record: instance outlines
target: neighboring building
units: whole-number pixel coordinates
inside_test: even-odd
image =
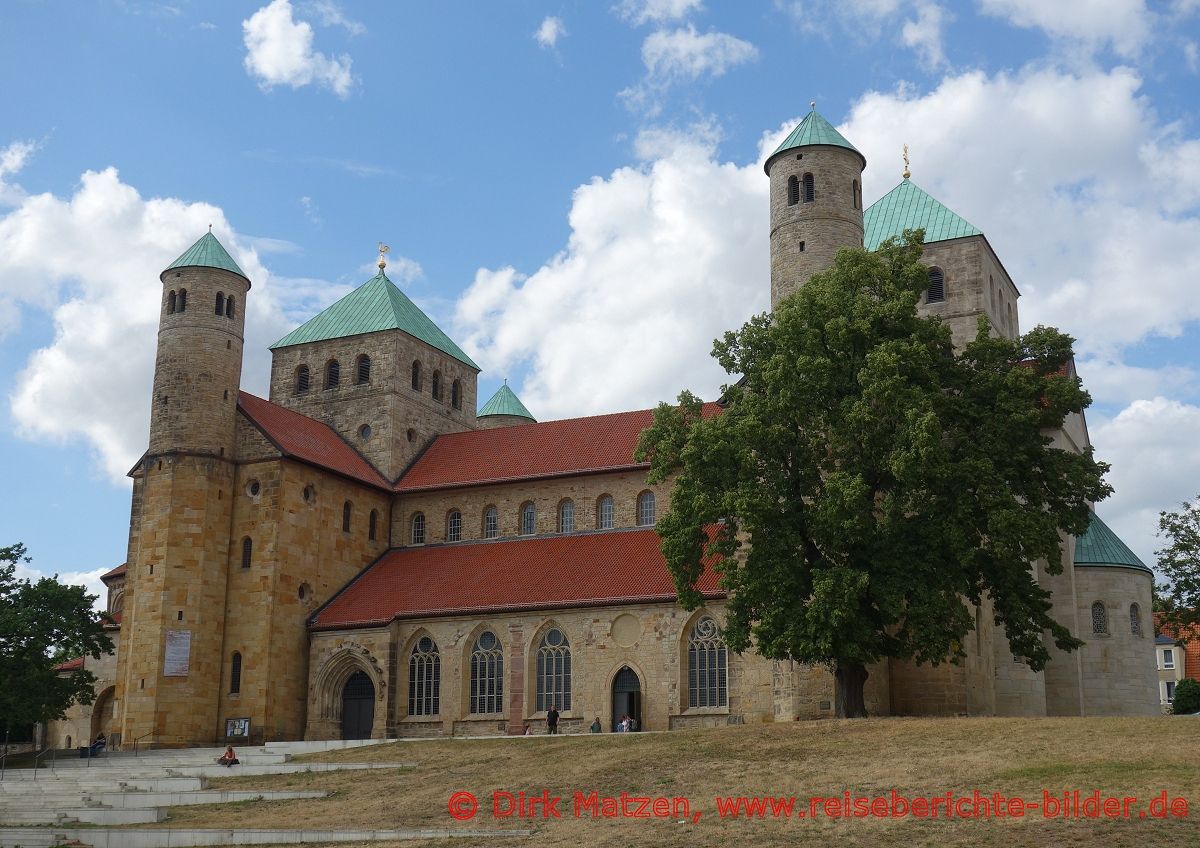
[[[134,468],[126,601],[115,678],[115,734],[121,741],[173,745],[233,740],[504,733],[542,722],[550,702],[559,707],[566,730],[582,728],[598,715],[606,729],[627,713],[645,730],[832,716],[835,686],[827,670],[728,652],[720,638],[725,599],[710,571],[699,580],[706,606],[690,614],[679,608],[653,526],[670,501],[670,485],[646,483],[647,467],[632,460],[638,435],[652,420],[649,410],[539,423],[506,384],[477,412],[477,365],[388,279],[382,257],[379,274],[274,344],[269,400],[241,392],[242,332],[250,281],[210,232],[164,271],[148,451]],[[1095,515],[1085,537],[1063,539],[1065,571],[1055,576],[1036,562],[1037,579],[1053,593],[1053,615],[1089,645],[1072,655],[1056,651],[1046,671],[1035,673],[1011,652],[985,601],[962,664],[878,663],[867,680],[867,706],[874,714],[1069,715],[1156,714],[1152,633],[1141,617],[1151,604],[1151,574]],[[1017,335],[1017,290],[983,233],[916,186],[908,177],[866,211],[861,200],[862,155],[814,110],[765,163],[770,182],[772,306],[832,262],[837,248],[876,245],[908,228],[924,228],[931,283],[921,310],[946,320],[960,346],[985,314],[999,334]],[[1088,447],[1087,424],[1079,414],[1050,436],[1062,450]]]
[[[1200,626],[1193,625],[1180,629],[1164,623],[1160,613],[1154,615],[1156,634],[1155,644],[1160,700],[1165,709],[1174,699],[1174,691],[1177,684],[1184,679],[1191,679],[1200,682]]]

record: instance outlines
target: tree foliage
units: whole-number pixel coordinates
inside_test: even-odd
[[[1188,678],[1180,681],[1176,687],[1172,704],[1173,714],[1182,715],[1200,712],[1200,684],[1195,680]]]
[[[94,698],[94,676],[85,669],[63,675],[54,669],[64,661],[83,656],[97,658],[113,649],[113,644],[103,629],[103,617],[91,609],[96,596],[87,594],[85,587],[61,584],[56,578],[42,577],[35,582],[15,577],[18,562],[29,562],[24,545],[18,544],[0,548],[0,723],[12,728],[63,718],[66,708],[75,703],[91,703]]]
[[[716,569],[729,596],[724,636],[732,650],[829,666],[839,681],[839,714],[861,715],[866,666],[888,656],[933,663],[964,658],[963,641],[975,624],[971,607],[988,594],[1013,649],[1037,670],[1048,660],[1043,631],[1064,651],[1083,644],[1050,615],[1049,593],[1032,577],[1031,563],[1043,559],[1050,574],[1062,572],[1060,533],[1081,534],[1088,528],[1089,503],[1111,492],[1090,449],[1078,454],[1052,448],[1047,434],[1091,402],[1077,378],[1065,376],[1073,339],[1042,326],[1015,340],[995,337],[981,318],[977,337],[956,357],[947,325],[916,310],[928,280],[919,231],[872,251],[842,250],[833,268],[814,276],[772,313],[760,315],[715,342],[713,354],[728,373],[743,378],[725,390],[723,413],[704,417],[700,400],[685,390],[676,405],[660,404],[639,443],[638,457],[651,463],[651,480],[674,478],[670,509],[657,523],[663,551],[685,608],[702,603],[695,587],[707,555],[720,556]]]
[[[1159,570],[1166,576],[1169,585],[1157,588],[1161,593],[1162,600],[1155,609],[1162,613],[1161,624],[1170,628],[1183,640],[1187,641],[1192,632],[1190,625],[1200,624],[1200,496],[1193,502],[1183,502],[1180,510],[1160,512],[1158,536],[1167,540],[1165,547],[1156,552]]]

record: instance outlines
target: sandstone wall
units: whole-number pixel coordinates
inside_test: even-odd
[[[1087,642],[1079,651],[1082,669],[1083,715],[1157,715],[1160,711],[1152,618],[1151,574],[1137,569],[1103,566],[1075,566],[1079,621],[1088,623],[1080,637]],[[1093,633],[1091,607],[1096,600],[1105,604],[1108,624],[1106,633]],[[1140,606],[1141,635],[1132,634],[1130,607],[1134,602]]]

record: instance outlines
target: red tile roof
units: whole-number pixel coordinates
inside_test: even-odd
[[[71,672],[80,670],[84,668],[84,657],[79,657],[60,664],[55,667],[55,671],[60,672]]]
[[[100,579],[103,581],[120,576],[125,575],[127,571],[127,563],[123,563],[100,576]]]
[[[653,410],[635,411],[442,435],[436,438],[396,484],[397,492],[411,492],[647,467],[634,462],[633,456],[640,433],[651,425]],[[703,416],[710,417],[721,409],[715,402],[703,406]]]
[[[395,549],[384,555],[315,615],[309,625],[317,630],[378,626],[397,618],[419,618],[510,611],[675,601],[674,584],[660,550],[660,539],[652,528],[583,534]],[[717,574],[707,568],[697,587],[705,598],[720,598],[726,595],[717,585]]]
[[[329,426],[306,416],[245,392],[239,392],[238,407],[285,456],[300,460],[379,488],[391,489],[391,484],[364,458]]]
[[[1181,629],[1161,624],[1161,613],[1154,613],[1155,631],[1174,639],[1179,639],[1181,635],[1188,635],[1188,641],[1182,645],[1182,649],[1185,655],[1184,670],[1184,678],[1189,678],[1200,681],[1200,625],[1192,625]]]

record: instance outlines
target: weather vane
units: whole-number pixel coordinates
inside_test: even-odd
[[[379,241],[378,246],[379,257],[378,266],[381,272],[386,268],[386,255],[390,250],[389,246]]]
[[[903,144],[903,159],[905,167],[902,175],[905,180],[909,179],[911,175],[909,165],[908,144]]]
[[[810,101],[810,107],[814,112],[816,104],[815,100],[811,100],[813,101]]]

